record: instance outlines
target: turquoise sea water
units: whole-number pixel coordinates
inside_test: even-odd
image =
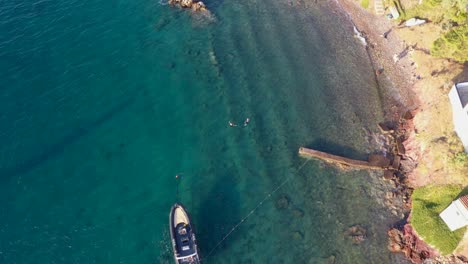
[[[306,160],[296,156],[299,146],[308,146],[356,158],[365,158],[367,153],[379,151],[379,143],[372,137],[377,123],[383,119],[381,100],[366,53],[352,34],[348,22],[327,6],[313,1],[206,1],[213,14],[212,21],[154,1],[47,1],[0,1],[0,263],[173,263],[167,223],[170,206],[179,198],[189,210],[196,228],[201,252],[205,263],[329,263],[334,258],[337,263],[395,263],[399,260],[386,249],[386,229],[395,219],[383,207],[379,199],[389,187],[382,183],[381,174],[356,171],[345,172],[311,160],[299,171]],[[367,240],[356,246],[343,232],[356,223],[368,229]],[[230,230],[268,197],[211,255],[206,256]],[[239,127],[228,127],[228,120],[238,123]],[[241,125],[247,116],[251,121],[247,127]]]

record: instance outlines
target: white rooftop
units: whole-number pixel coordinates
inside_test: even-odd
[[[451,231],[453,231],[468,225],[468,195],[466,195],[452,202],[444,211],[440,213],[440,216],[447,225]]]
[[[458,83],[454,85],[449,93],[449,97],[452,107],[453,119],[455,131],[462,142],[464,146],[466,152],[468,153],[468,81],[463,83]]]

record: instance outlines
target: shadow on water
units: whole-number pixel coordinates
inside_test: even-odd
[[[193,192],[201,192],[197,207],[199,212],[193,212],[192,215],[195,215],[195,220],[198,239],[198,243],[200,248],[202,258],[210,257],[208,255],[232,229],[241,219],[239,204],[240,204],[240,199],[238,191],[236,187],[235,177],[230,177],[231,175],[227,174],[217,179],[208,192],[203,192],[201,188],[194,188]],[[228,249],[230,244],[238,237],[238,233],[235,231],[212,252],[210,256],[216,256]]]
[[[349,158],[363,160],[367,160],[369,154],[361,152],[355,149],[350,147],[337,144],[328,140],[324,138],[318,138],[311,143],[306,145],[305,147],[324,152],[332,154]]]
[[[107,122],[117,115],[122,112],[133,103],[137,96],[137,95],[129,97],[124,101],[111,108],[111,109],[103,114],[98,118],[84,126],[79,127],[54,144],[37,155],[14,166],[5,168],[0,168],[0,175],[3,175],[7,177],[13,177],[27,172],[33,169],[48,160],[63,153],[67,146],[78,140],[93,131],[93,130]]]

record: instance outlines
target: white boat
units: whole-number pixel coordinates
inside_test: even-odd
[[[175,261],[176,264],[200,264],[200,258],[198,252],[196,240],[192,225],[188,214],[184,207],[180,204],[176,203],[171,209],[169,219],[170,231]]]

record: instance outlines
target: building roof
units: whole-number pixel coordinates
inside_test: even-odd
[[[459,83],[455,85],[463,108],[468,105],[468,82],[463,82],[465,83]]]
[[[464,196],[452,202],[445,210],[440,213],[440,216],[446,224],[451,231],[453,231],[468,225],[468,207],[467,209],[468,201],[468,196]]]
[[[459,199],[462,204],[463,204],[466,209],[468,209],[468,195],[465,195],[459,198]]]

